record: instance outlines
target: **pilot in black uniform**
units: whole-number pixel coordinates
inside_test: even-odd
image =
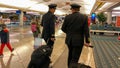
[[[66,16],[64,22],[62,26],[62,31],[66,33],[66,39],[65,41],[67,45],[69,50],[68,59],[68,68],[70,64],[71,66],[71,63],[78,63],[79,58],[81,54],[81,53],[84,43],[84,37],[86,41],[85,42],[87,44],[91,43],[90,42],[89,37],[90,39],[88,24],[88,17],[85,15],[80,13],[79,10],[79,9],[81,6],[77,4],[71,4],[71,8],[72,14]]]
[[[55,11],[57,6],[56,4],[50,4],[49,6],[48,4],[49,10],[46,14],[43,15],[41,25],[42,27],[43,25],[42,38],[44,38],[44,39],[48,46],[50,46],[52,49],[55,39],[55,26],[56,16],[54,14]]]

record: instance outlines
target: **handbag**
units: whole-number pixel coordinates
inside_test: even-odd
[[[36,49],[43,45],[47,45],[46,44],[43,38],[39,37],[36,37],[34,40],[34,49]]]

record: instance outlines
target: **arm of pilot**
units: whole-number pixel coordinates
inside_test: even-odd
[[[50,32],[51,38],[55,38],[55,16],[53,14],[50,20]]]
[[[88,17],[87,16],[83,17],[85,18],[84,21],[85,19],[84,24],[84,33],[86,44],[90,44],[90,37],[88,24]]]
[[[67,27],[66,29],[67,25],[67,17],[65,17],[61,30],[65,33],[67,33]]]

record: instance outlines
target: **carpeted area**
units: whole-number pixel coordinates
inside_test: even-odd
[[[94,47],[93,51],[95,63],[96,68],[120,68],[120,58],[119,60],[120,54],[120,40],[117,39],[117,36],[111,36],[97,35],[93,35],[91,36],[92,44]]]

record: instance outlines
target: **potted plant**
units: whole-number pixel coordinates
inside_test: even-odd
[[[103,29],[104,31],[104,25],[107,19],[107,18],[103,12],[102,12],[98,14],[97,13],[97,18],[100,24],[101,25],[98,27],[102,27],[99,29]],[[101,32],[100,35],[103,35],[105,33]]]

